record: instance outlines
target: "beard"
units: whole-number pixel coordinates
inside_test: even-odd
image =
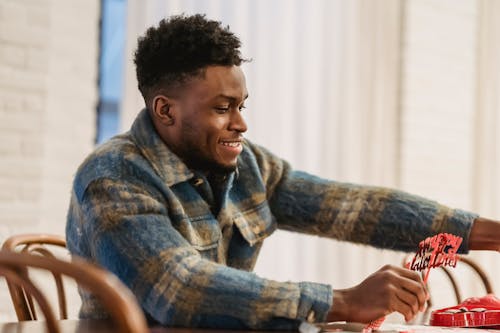
[[[191,151],[189,155],[185,155],[183,159],[184,163],[191,169],[197,170],[199,171],[220,174],[228,174],[234,172],[237,168],[237,164],[231,165],[226,165],[219,163],[213,159],[204,156],[200,153],[194,152],[196,151]]]
[[[237,168],[237,164],[235,163],[232,165],[223,164],[218,162],[208,153],[210,151],[206,148],[200,147],[197,143],[193,142],[186,141],[182,150],[180,157],[183,161],[190,169],[205,172],[219,174],[228,174],[234,172]]]
[[[232,165],[223,164],[217,161],[214,156],[211,155],[209,147],[202,145],[198,139],[199,137],[199,130],[190,124],[184,124],[182,129],[184,141],[181,150],[182,153],[180,157],[187,166],[191,169],[206,172],[220,174],[228,174],[236,171],[237,167],[236,162]]]
[[[220,174],[228,174],[237,170],[237,163],[231,164],[224,164],[217,161],[215,157],[211,153],[210,147],[199,140],[199,136],[200,130],[192,125],[191,123],[184,123],[181,130],[182,132],[182,145],[177,146],[176,153],[190,169],[205,172]]]

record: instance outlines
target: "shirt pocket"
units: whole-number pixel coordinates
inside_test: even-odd
[[[198,251],[205,251],[217,248],[219,241],[222,236],[218,221],[212,215],[206,215],[187,219],[184,224],[184,230],[179,230],[190,244]]]
[[[261,241],[273,233],[277,228],[277,224],[266,201],[257,206],[248,210],[241,212],[234,216],[233,221],[246,241],[252,246]]]

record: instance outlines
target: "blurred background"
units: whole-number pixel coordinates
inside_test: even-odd
[[[72,179],[78,166],[89,152],[112,135],[127,130],[143,104],[137,86],[132,59],[138,37],[164,17],[174,14],[206,13],[209,18],[221,21],[241,38],[243,56],[253,60],[243,65],[250,96],[244,114],[249,126],[248,137],[289,161],[296,168],[336,180],[397,188],[436,200],[447,205],[477,212],[486,217],[500,219],[500,134],[496,134],[500,121],[500,1],[492,0],[97,0],[0,0],[0,242],[13,233],[43,231],[63,235]],[[336,289],[352,286],[386,263],[400,264],[404,254],[278,231],[266,241],[256,269],[261,276],[281,280],[330,282]],[[500,254],[474,253],[492,279],[497,291]],[[461,280],[470,295],[481,295],[483,291],[474,280],[463,273]],[[10,302],[0,302],[0,320],[16,320]],[[450,296],[440,297],[443,307],[454,303]],[[6,288],[0,288],[0,299],[8,299]]]

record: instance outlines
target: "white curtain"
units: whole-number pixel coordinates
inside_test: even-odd
[[[479,4],[478,51],[477,90],[477,115],[475,119],[475,129],[473,163],[474,167],[472,200],[473,208],[490,218],[500,219],[500,84],[500,22],[498,18],[500,14],[500,2],[495,0],[481,0]],[[500,295],[500,285],[497,281],[500,274],[500,255],[496,253],[481,253],[478,257],[487,270],[489,276],[493,278],[496,295]]]
[[[481,1],[480,13],[481,21],[479,29],[478,90],[478,114],[476,144],[477,148],[475,159],[475,164],[478,169],[476,175],[476,186],[474,194],[474,205],[488,216],[500,216],[500,210],[500,164],[500,135],[497,131],[500,127],[500,43],[498,39],[500,35],[500,22],[498,18],[500,11],[500,2],[492,0]]]

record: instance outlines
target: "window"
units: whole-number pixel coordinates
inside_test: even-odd
[[[99,79],[99,103],[97,113],[97,120],[96,143],[102,143],[112,136],[118,133],[119,129],[120,112],[123,89],[125,36],[126,10],[127,0],[101,0],[101,25],[100,48]]]

